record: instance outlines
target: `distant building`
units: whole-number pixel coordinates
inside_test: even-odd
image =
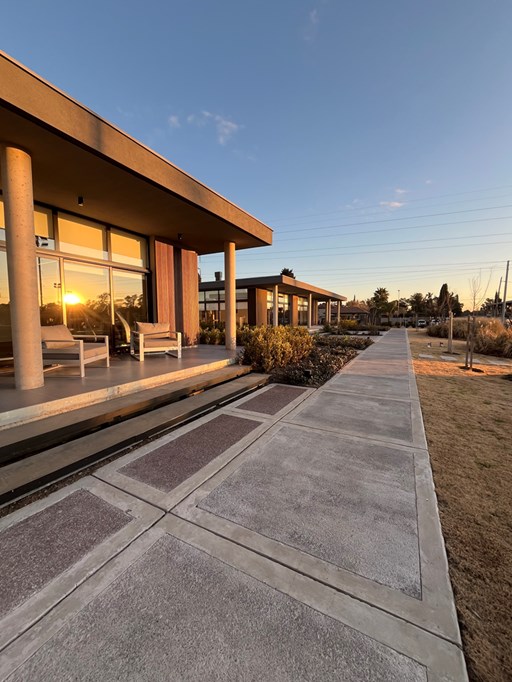
[[[346,297],[334,292],[328,291],[284,275],[277,275],[255,278],[236,279],[236,316],[237,324],[311,326],[322,324],[325,319],[325,306],[333,319],[337,319],[343,309],[341,303],[347,300]],[[225,282],[219,279],[214,281],[202,282],[199,286],[199,315],[202,322],[216,322],[225,320]]]

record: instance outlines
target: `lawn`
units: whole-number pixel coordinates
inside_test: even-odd
[[[506,366],[490,365],[488,356],[475,356],[475,366],[480,372],[471,373],[463,370],[465,341],[454,342],[457,362],[441,361],[440,354],[446,354],[447,342],[427,336],[426,331],[409,331],[409,336],[427,436],[454,592],[470,679],[474,681],[504,682],[512,679],[512,486],[512,380],[512,361]],[[435,359],[420,359],[419,353],[433,355]]]

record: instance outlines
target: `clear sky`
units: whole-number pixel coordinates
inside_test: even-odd
[[[444,281],[468,304],[471,278],[481,277],[482,293],[490,278],[488,295],[493,295],[512,250],[512,4],[509,0],[349,0],[145,0],[90,0],[80,3],[69,0],[17,0],[1,6],[0,48],[273,228],[274,246],[238,253],[238,277],[272,274],[291,267],[298,278],[360,300],[371,295],[378,286],[388,287],[392,298],[430,291],[437,294]],[[221,256],[200,259],[202,280],[212,279],[214,271],[223,269]]]

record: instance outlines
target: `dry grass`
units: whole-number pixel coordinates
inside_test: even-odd
[[[511,414],[512,396],[512,381],[505,380],[505,376],[512,373],[512,366],[491,366],[485,363],[489,359],[476,356],[475,365],[482,373],[469,373],[459,368],[464,364],[464,342],[456,342],[454,350],[462,353],[457,363],[418,359],[419,352],[439,356],[447,347],[439,347],[439,340],[427,337],[425,332],[410,331],[409,335],[437,493],[442,524],[470,679],[479,682],[504,682],[512,679],[512,454]]]

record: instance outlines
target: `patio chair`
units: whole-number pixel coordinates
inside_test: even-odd
[[[131,354],[138,360],[143,362],[146,354],[151,353],[165,353],[181,359],[181,333],[179,332],[170,330],[170,324],[166,322],[156,323],[148,323],[136,322],[137,329],[131,332]]]
[[[100,360],[106,360],[106,366],[110,367],[109,352],[109,335],[72,335],[66,325],[53,325],[51,326],[42,326],[41,332],[43,361],[65,365],[78,365],[80,369],[80,378],[85,377],[85,365]],[[90,340],[101,340],[101,343],[95,343]]]

